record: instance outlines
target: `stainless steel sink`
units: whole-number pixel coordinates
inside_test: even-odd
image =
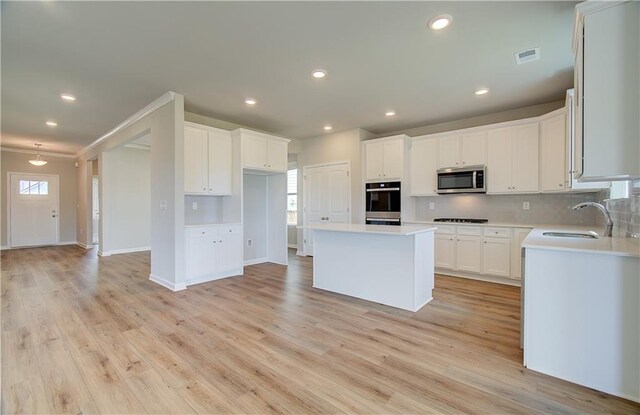
[[[594,232],[590,231],[588,232],[543,232],[544,237],[545,236],[558,237],[577,238],[598,239],[598,234]]]

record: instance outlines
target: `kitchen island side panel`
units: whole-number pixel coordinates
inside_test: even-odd
[[[416,237],[423,238],[419,235],[386,235],[363,233],[325,231],[315,229],[314,236],[313,287],[322,289],[408,310],[415,311],[427,302],[431,295],[433,276],[433,260],[429,273],[428,256],[422,261],[416,261]],[[419,296],[415,294],[416,287],[424,288],[425,293]],[[416,299],[423,303],[416,306]],[[428,232],[433,239],[433,232]],[[415,279],[422,279],[418,283]]]

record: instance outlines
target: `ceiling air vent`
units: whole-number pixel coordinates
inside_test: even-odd
[[[533,48],[531,49],[515,53],[515,59],[518,65],[519,65],[540,59],[540,48]]]

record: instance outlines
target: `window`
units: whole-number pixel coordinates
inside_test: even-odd
[[[287,221],[288,225],[297,225],[297,204],[298,200],[297,193],[297,169],[293,169],[287,171]]]
[[[39,181],[19,180],[19,193],[22,195],[48,195],[48,181]]]

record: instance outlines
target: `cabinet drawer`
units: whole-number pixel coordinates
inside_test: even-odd
[[[218,226],[199,226],[197,227],[193,227],[187,228],[187,238],[202,238],[214,236],[218,235]]]
[[[241,225],[237,224],[232,224],[234,225],[219,225],[219,232],[220,236],[228,235],[233,234],[241,234],[242,230],[242,229]]]
[[[436,234],[440,234],[455,235],[456,231],[456,226],[435,224],[437,228],[435,231]]]
[[[509,228],[486,227],[485,227],[484,230],[484,236],[487,236],[499,238],[510,238],[511,236],[511,229]]]
[[[482,235],[482,229],[481,227],[471,226],[457,226],[457,234],[459,235],[463,235],[478,236]]]

